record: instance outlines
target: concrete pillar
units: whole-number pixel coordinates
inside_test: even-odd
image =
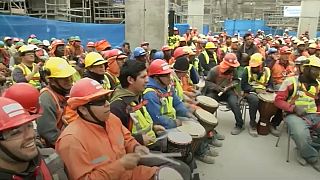
[[[317,30],[319,18],[320,8],[320,1],[318,0],[302,0],[301,5],[301,12],[299,20],[298,32],[298,36],[306,31],[309,31],[309,35],[311,39],[312,38],[316,37]]]
[[[204,0],[189,0],[188,3],[188,23],[190,26],[198,28],[198,32],[203,33],[203,25],[204,7]]]
[[[125,37],[126,41],[130,43],[132,48],[139,46],[142,41],[149,41],[151,48],[155,48],[159,49],[165,44],[167,44],[168,30],[168,1],[160,0],[126,0],[125,5]]]

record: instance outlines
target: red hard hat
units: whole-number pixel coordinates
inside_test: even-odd
[[[27,110],[29,112],[34,114],[36,113],[40,113],[38,112],[43,110],[42,109],[39,103],[39,98],[40,94],[38,90],[34,87],[31,85],[27,83],[16,83],[10,87],[3,93],[2,97],[5,97],[16,101],[23,106],[23,108]]]
[[[157,60],[152,61],[148,69],[148,76],[157,75],[168,74],[172,72],[172,70],[169,65],[166,61],[159,59],[155,59]]]
[[[17,102],[11,99],[6,98],[4,97],[0,97],[0,131],[1,131],[9,129],[23,125],[36,119],[42,115],[38,115],[40,114],[31,115]]]
[[[110,50],[101,52],[102,55],[104,59],[108,59],[114,57],[119,58],[117,59],[126,58],[128,57],[120,50],[118,49],[114,49]]]
[[[182,56],[190,54],[186,51],[185,52],[185,48],[183,47],[179,47],[176,49],[175,50],[173,54],[173,57],[176,59]]]
[[[280,54],[288,54],[292,53],[291,49],[289,47],[285,46],[281,48],[280,49]]]
[[[80,106],[84,105],[88,103],[94,99],[101,96],[106,95],[114,91],[110,90],[105,90],[100,83],[92,79],[88,78],[83,78],[76,82],[72,87],[70,91],[70,96],[67,102],[71,109],[75,109]]]
[[[58,45],[64,45],[64,41],[62,40],[57,39],[53,41],[51,45],[53,47],[54,47]]]
[[[89,47],[95,47],[95,43],[93,42],[88,42],[86,46]]]

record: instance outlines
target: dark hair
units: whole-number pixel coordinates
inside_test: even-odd
[[[122,45],[122,47],[125,47],[126,45],[130,46],[130,43],[126,42],[125,41]]]
[[[177,59],[176,59],[175,63],[173,67],[175,70],[183,71],[187,71],[189,68],[189,62],[187,58],[185,57],[181,57]]]
[[[122,87],[122,88],[126,88],[130,85],[129,84],[127,80],[127,79],[129,76],[136,80],[137,76],[139,76],[141,72],[141,71],[146,70],[146,66],[145,63],[139,61],[133,60],[129,60],[124,63],[120,71],[120,73],[119,80]]]
[[[244,41],[246,37],[252,36],[252,34],[250,33],[246,33],[243,37]]]

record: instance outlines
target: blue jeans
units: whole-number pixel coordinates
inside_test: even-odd
[[[305,159],[310,163],[314,163],[318,160],[319,154],[316,148],[312,146],[312,136],[311,138],[309,127],[310,129],[310,125],[306,123],[306,121],[294,114],[291,114],[285,117],[285,118],[287,122],[290,134],[302,156]],[[315,114],[309,114],[303,117],[307,119],[314,125],[320,121],[320,116],[319,116]]]

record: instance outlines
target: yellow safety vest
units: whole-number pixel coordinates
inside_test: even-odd
[[[35,74],[34,74],[32,79],[27,82],[36,88],[39,89],[41,89],[40,76],[39,72]],[[19,64],[14,66],[14,68],[20,68],[22,71],[24,76],[26,76],[32,73],[32,71],[25,65],[21,63]],[[34,69],[35,63],[33,63],[32,66],[33,66],[32,69]]]
[[[151,88],[146,88],[143,94],[145,94],[149,92],[155,92],[159,98],[159,100],[161,104],[160,111],[161,115],[167,116],[168,117],[174,120],[176,119],[176,111],[173,106],[173,97],[172,92],[162,93],[155,89]]]
[[[319,92],[319,84],[317,87],[313,86],[311,86],[309,90],[306,89],[303,83],[302,83],[298,81],[298,77],[291,77],[287,78],[290,79],[292,81],[294,89],[292,96],[288,99],[290,103],[303,108],[309,113],[313,113],[317,112],[317,108],[315,100],[316,99]]]
[[[269,81],[271,76],[271,72],[269,68],[268,67],[264,67],[263,73],[260,78],[261,79],[258,79],[257,74],[252,74],[251,72],[251,68],[252,67],[248,66],[246,68],[248,71],[248,82],[253,88],[257,89],[261,89],[265,90],[266,88],[266,86]]]
[[[207,53],[205,49],[204,51],[202,51],[203,56],[204,55],[206,62],[206,64],[209,64],[209,59],[210,61],[208,53]],[[216,64],[217,65],[218,65],[217,58],[217,56],[215,52],[214,51],[213,58],[214,56],[214,60]]]
[[[109,80],[107,76],[108,75],[104,75],[103,85],[102,83],[103,88],[107,90],[111,89],[110,81]]]
[[[181,84],[181,80],[175,75],[173,75],[172,79],[174,83],[175,90],[178,97],[183,101],[183,89]]]
[[[195,58],[193,62],[193,65],[197,72],[198,70],[199,72],[199,59],[197,58]],[[190,67],[189,71],[191,69]]]

